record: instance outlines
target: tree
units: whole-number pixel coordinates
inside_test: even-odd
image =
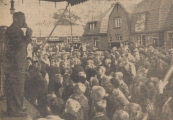
[[[59,22],[59,25],[77,25],[77,22],[81,21],[81,17],[80,17],[73,12],[70,11],[69,13],[69,10],[66,10],[65,13],[62,18]],[[63,12],[65,10],[63,9],[59,9],[58,11],[54,13],[53,17],[56,21],[57,18],[58,20],[59,18]]]

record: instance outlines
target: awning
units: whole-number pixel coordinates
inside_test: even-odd
[[[79,4],[88,0],[39,0],[42,1],[55,2],[62,2],[66,1],[67,2],[73,6],[74,5]]]

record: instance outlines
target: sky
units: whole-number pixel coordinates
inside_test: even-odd
[[[54,21],[53,17],[53,13],[57,11],[59,9],[64,9],[67,3],[68,2],[57,2],[55,8],[55,3],[42,1],[39,4],[39,0],[23,0],[23,2],[22,4],[22,0],[13,0],[15,1],[14,6],[16,12],[21,11],[25,13],[26,18],[26,22],[30,28],[35,29],[35,30],[40,28],[40,26],[35,24],[39,23],[50,23]],[[132,5],[135,4],[139,3],[141,0],[87,0],[89,1],[73,6],[71,6],[67,9],[69,9],[80,17],[81,17],[81,21],[78,22],[79,24],[84,25],[85,23],[103,12],[107,9],[111,7],[111,4],[116,2],[117,1],[121,2],[124,5],[130,10]],[[3,2],[0,2],[0,26],[3,25],[9,26],[12,22],[12,16],[10,13],[10,0],[0,0]],[[6,4],[8,5],[3,5]]]

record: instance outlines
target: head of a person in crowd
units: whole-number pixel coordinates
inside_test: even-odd
[[[70,85],[71,85],[71,81],[70,74],[64,74],[63,79],[63,86],[66,87]]]
[[[105,61],[105,66],[107,67],[111,67],[112,60],[110,58],[106,58]]]
[[[77,95],[83,95],[84,94],[86,90],[86,86],[84,84],[80,83],[76,83],[74,87],[74,94]]]
[[[81,65],[81,63],[80,59],[76,58],[74,60],[74,65]]]
[[[93,77],[92,76],[89,82],[90,87],[92,88],[94,86],[99,86],[99,82],[97,78]]]
[[[114,78],[119,81],[123,81],[123,73],[121,72],[116,72],[114,76],[116,76]]]
[[[55,61],[54,66],[59,67],[61,59],[61,57],[57,55],[55,58]]]
[[[86,74],[83,70],[82,72],[79,72],[78,75],[78,81],[81,83],[85,84],[86,82]]]
[[[72,73],[72,69],[70,67],[66,67],[68,68],[65,68],[65,74],[71,74]]]
[[[120,85],[120,82],[115,78],[113,78],[109,81],[111,81],[111,83],[115,89],[119,89]]]
[[[76,53],[77,58],[80,58],[81,56],[81,54],[78,50]]]
[[[105,75],[106,69],[104,66],[99,66],[98,71],[98,75],[101,76]]]
[[[135,103],[129,103],[126,107],[125,105],[125,109],[129,114],[129,118],[132,119],[138,118],[139,114],[142,113],[142,110],[140,105]]]
[[[104,98],[106,94],[105,89],[103,87],[99,86],[93,86],[93,88],[92,88],[90,96],[92,100],[100,100]]]
[[[159,83],[159,79],[156,77],[150,77],[147,83],[147,86],[151,89],[156,88],[157,87]]]
[[[153,53],[153,55],[157,57],[160,56],[160,53],[158,49],[155,49]]]
[[[146,59],[147,61],[148,57],[147,53],[143,51],[139,51],[140,58],[141,60]]]
[[[155,51],[153,50],[155,50],[153,45],[149,45],[148,48],[148,52],[152,52],[151,53]]]
[[[48,106],[50,109],[52,114],[55,115],[61,115],[61,114],[63,110],[63,108],[65,104],[63,100],[59,98],[55,97],[49,100],[51,101],[47,102],[49,103]]]
[[[89,51],[87,57],[88,58],[94,58],[94,52],[93,51]]]
[[[22,12],[15,12],[13,15],[13,24],[17,25],[19,28],[25,27],[26,23],[26,21],[25,14]]]
[[[137,49],[136,47],[133,51],[134,56],[135,55],[138,55],[139,53],[138,47]]]
[[[50,58],[50,66],[55,66],[56,64],[56,60],[54,58]]]
[[[94,109],[96,113],[104,113],[105,112],[106,106],[107,105],[106,100],[103,100],[102,99],[94,101]]]
[[[93,77],[95,77],[96,78],[98,74],[97,70],[95,69],[90,69],[90,74],[91,72],[90,76]]]
[[[120,51],[118,50],[116,50],[115,53],[115,58],[118,59],[121,57]]]
[[[76,114],[81,108],[81,107],[80,103],[76,100],[69,98],[66,103],[65,106],[65,112],[71,114],[72,115],[76,115]]]
[[[48,54],[44,53],[46,54],[41,54],[41,60],[45,61],[46,60],[48,59]]]
[[[127,112],[123,110],[119,110],[115,111],[115,112],[113,116],[113,119],[111,120],[129,120],[129,116],[128,112]]]
[[[125,66],[127,62],[127,59],[125,58],[122,58],[118,59],[118,67],[121,68]]]
[[[130,48],[129,50],[128,45],[125,45],[124,48],[125,51],[130,52]]]
[[[159,65],[159,58],[158,58],[155,56],[150,59],[150,63],[152,67],[155,67]]]
[[[128,51],[124,51],[121,56],[123,57],[121,58],[125,58],[128,59],[129,55]]]
[[[117,47],[112,47],[111,51],[113,55],[114,53],[115,55],[116,50],[117,52]]]
[[[107,51],[109,50],[105,50],[104,52],[105,58],[111,58],[111,54]]]
[[[88,59],[87,62],[86,68],[91,68],[91,70],[94,66],[94,62],[93,59]]]
[[[63,76],[60,74],[55,74],[55,79],[56,83],[58,83],[62,85],[63,83]]]
[[[72,56],[70,58],[70,64],[73,65],[74,63],[75,58]]]
[[[33,68],[37,69],[41,69],[39,68],[41,67],[39,62],[37,58],[33,58],[32,62]]]
[[[62,60],[65,60],[63,61],[67,60],[68,57],[66,53],[62,54]]]
[[[98,62],[100,58],[100,54],[99,51],[95,51],[94,56],[94,57]]]
[[[137,76],[141,76],[140,75],[144,77],[146,77],[147,76],[148,68],[149,70],[148,66],[141,66],[137,69],[136,73],[137,71]]]

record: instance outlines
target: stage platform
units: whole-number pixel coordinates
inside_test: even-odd
[[[6,101],[5,100],[1,100],[0,103],[0,120],[35,120],[35,118],[39,115],[38,110],[34,107],[25,99],[24,102],[24,107],[28,109],[27,110],[28,115],[25,117],[7,117],[4,113],[6,110]]]

